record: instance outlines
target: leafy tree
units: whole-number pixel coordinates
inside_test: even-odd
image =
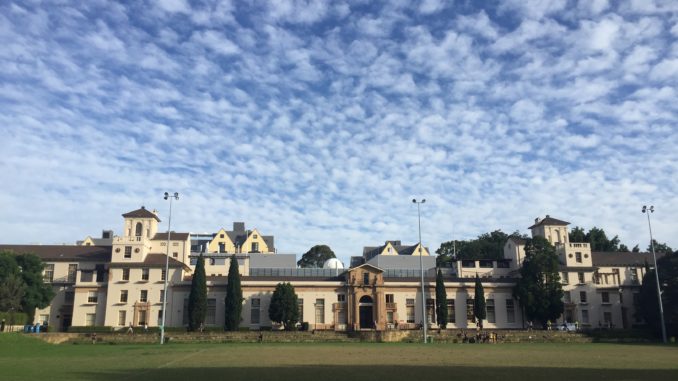
[[[230,260],[230,264],[228,276],[228,282],[226,287],[225,310],[225,329],[228,331],[238,331],[241,320],[242,306],[243,298],[241,286],[241,282],[238,263],[234,254]]]
[[[667,254],[657,260],[657,266],[659,270],[659,279],[661,287],[665,321],[667,330],[667,335],[672,336],[678,335],[678,252]],[[639,295],[637,310],[640,315],[656,332],[660,332],[661,328],[661,322],[660,318],[656,284],[655,272],[653,268],[645,273]]]
[[[514,289],[514,295],[524,309],[527,319],[531,321],[536,320],[544,323],[548,320],[555,320],[564,312],[564,306],[562,301],[563,293],[560,281],[558,258],[554,247],[545,238],[537,236],[526,241],[525,248],[526,257],[520,270],[520,276]]]
[[[624,244],[620,244],[619,247],[618,251],[621,252],[630,252],[630,251],[626,245]]]
[[[640,251],[639,246],[640,245],[636,244],[631,251],[635,253],[639,253]]]
[[[10,273],[0,281],[0,311],[20,311],[22,306],[22,300],[25,294],[26,287],[21,277],[16,274]]]
[[[586,234],[583,228],[577,226],[572,229],[569,233],[569,241],[572,242],[578,243],[579,242],[587,242]]]
[[[523,237],[517,231],[509,235],[500,230],[496,230],[492,232],[479,235],[476,239],[470,240],[459,240],[443,242],[436,252],[438,255],[436,264],[440,267],[449,267],[454,260],[453,255],[456,248],[456,259],[502,259],[504,255],[503,248],[508,238],[512,236]]]
[[[481,330],[483,326],[483,320],[486,319],[486,303],[484,293],[484,288],[478,274],[476,274],[475,284],[474,309],[474,315],[479,323]]]
[[[306,252],[297,263],[298,266],[304,268],[321,268],[326,260],[332,258],[336,258],[335,254],[328,245],[316,245]]]
[[[293,286],[289,283],[279,283],[276,288],[271,298],[268,313],[271,321],[283,324],[285,330],[289,331],[295,329],[295,326],[299,319],[298,299]]]
[[[20,293],[21,309],[32,320],[36,308],[45,308],[51,303],[54,296],[54,291],[51,285],[43,283],[42,274],[45,266],[40,257],[33,254],[22,254],[16,255],[11,252],[0,253],[0,283],[14,290],[4,293],[5,297],[11,298],[4,303],[14,305]]]
[[[198,259],[192,279],[188,303],[188,316],[189,320],[188,327],[189,331],[195,331],[200,329],[205,320],[207,305],[207,291],[204,259],[201,254]]]
[[[671,253],[673,252],[672,248],[665,243],[660,243],[653,239],[652,242],[654,246],[655,253]],[[649,244],[647,250],[647,252],[652,252],[652,246],[653,245]]]
[[[591,251],[608,252],[612,252],[619,251],[619,247],[620,239],[615,235],[612,239],[608,239],[608,238],[604,230],[600,228],[594,227],[589,230],[587,234],[587,242],[589,242],[591,246]]]
[[[437,273],[436,282],[436,317],[437,323],[440,328],[445,329],[448,321],[447,300],[447,296],[442,273],[440,268]]]

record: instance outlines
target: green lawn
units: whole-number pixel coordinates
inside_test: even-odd
[[[550,381],[611,380],[678,380],[678,346],[602,344],[453,344],[372,344],[362,343],[340,344],[169,344],[162,347],[157,345],[75,345],[71,344],[53,345],[20,334],[2,334],[0,338],[0,380],[101,380],[105,381],[160,380],[323,380],[417,381],[422,380],[546,380]]]

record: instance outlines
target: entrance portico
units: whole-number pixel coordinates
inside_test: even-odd
[[[383,270],[375,266],[368,264],[364,264],[355,268],[351,269],[347,272],[347,285],[348,293],[347,297],[348,307],[347,326],[352,330],[385,330],[386,326],[386,307],[385,298],[383,290]]]

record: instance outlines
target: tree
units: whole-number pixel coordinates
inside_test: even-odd
[[[537,320],[544,324],[549,320],[555,320],[564,312],[564,306],[562,301],[563,293],[559,273],[559,263],[555,248],[545,238],[538,236],[526,241],[525,250],[526,256],[520,271],[521,276],[518,280],[514,289],[514,296],[524,309],[526,318],[531,321]]]
[[[243,300],[238,262],[235,255],[231,255],[228,277],[228,281],[226,290],[225,307],[225,329],[228,331],[238,331],[241,320],[242,304]]]
[[[620,244],[619,247],[618,251],[621,252],[630,252],[629,248],[624,244]]]
[[[481,330],[483,326],[483,320],[486,319],[486,303],[484,293],[484,289],[481,281],[477,273],[476,276],[475,282],[474,311],[474,315],[478,322]]]
[[[586,234],[583,228],[576,226],[569,233],[569,241],[572,242],[579,243],[583,242],[587,242]]]
[[[276,288],[271,298],[268,312],[271,321],[283,324],[285,330],[289,331],[295,329],[295,326],[299,319],[298,299],[293,286],[289,283],[279,283]]]
[[[326,260],[332,258],[336,258],[335,254],[328,245],[315,245],[310,250],[303,254],[302,258],[297,262],[297,266],[304,268],[321,268]]]
[[[665,322],[668,336],[674,336],[678,334],[678,252],[667,254],[657,260],[657,266],[659,270],[659,279],[661,287]],[[655,273],[654,268],[645,273],[639,295],[638,304],[636,311],[657,333],[661,332],[661,322],[659,312]]]
[[[653,239],[652,242],[654,246],[655,253],[671,253],[673,252],[672,248],[665,243],[660,243]],[[646,251],[651,253],[652,251],[652,244],[649,244]]]
[[[50,284],[44,284],[43,277],[44,263],[40,258],[33,254],[27,253],[17,255],[12,252],[5,251],[0,254],[0,285],[4,285],[13,289],[5,291],[2,297],[9,298],[5,301],[0,303],[15,305],[18,297],[20,300],[20,308],[32,320],[36,308],[45,308],[50,304],[55,294]]]
[[[201,254],[198,259],[192,279],[188,302],[188,319],[189,317],[188,328],[189,331],[195,331],[201,328],[205,320],[207,305],[207,291],[204,259]]]
[[[639,253],[640,251],[639,246],[640,245],[636,244],[631,251],[635,253]]]
[[[452,262],[456,259],[502,259],[504,255],[503,248],[508,238],[512,236],[523,237],[517,231],[509,235],[500,230],[496,230],[492,232],[479,235],[476,239],[470,240],[459,240],[443,242],[436,252],[438,254],[437,261],[437,266],[442,267],[450,267]],[[456,251],[456,258],[453,257]]]
[[[0,311],[21,311],[22,301],[25,294],[26,287],[21,277],[16,274],[9,274],[0,281]]]
[[[445,329],[447,324],[448,319],[447,302],[447,296],[442,273],[440,268],[437,273],[436,282],[436,317],[437,323],[440,328]]]

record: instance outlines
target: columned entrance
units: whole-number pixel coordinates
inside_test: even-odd
[[[360,298],[359,303],[359,319],[360,329],[374,329],[374,322],[375,322],[373,310],[373,299],[369,296],[365,295]]]

